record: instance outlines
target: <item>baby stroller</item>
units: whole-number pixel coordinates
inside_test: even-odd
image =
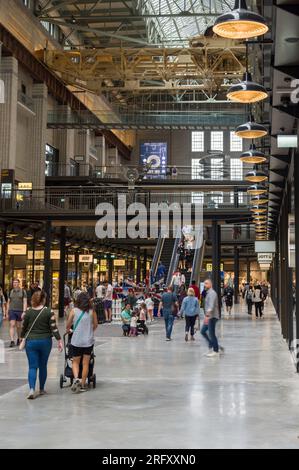
[[[74,379],[72,368],[72,347],[71,342],[72,332],[68,333],[65,333],[63,337],[65,356],[64,373],[60,375],[60,388],[62,389],[67,382],[68,378],[70,381],[70,386],[72,386]],[[96,387],[96,374],[94,374],[94,366],[95,360],[94,362],[95,356],[93,351],[90,358],[88,377],[88,383],[89,387],[92,383],[94,390]],[[82,361],[81,361],[79,373],[79,378],[82,379]]]
[[[138,319],[137,326],[137,333],[139,334],[148,335],[149,333],[148,327],[147,326],[145,322],[144,323],[139,320]]]

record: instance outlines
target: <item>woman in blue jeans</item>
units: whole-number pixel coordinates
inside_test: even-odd
[[[45,385],[47,377],[47,367],[48,361],[52,347],[52,337],[54,336],[58,342],[59,353],[63,351],[63,346],[56,322],[55,316],[51,309],[45,306],[46,302],[46,293],[43,291],[39,291],[33,294],[31,302],[32,307],[27,310],[25,315],[21,334],[21,338],[26,340],[26,350],[29,366],[29,371],[28,378],[30,391],[27,398],[33,400],[36,396],[35,392],[37,376],[37,370],[39,370],[39,383],[40,387],[39,394],[44,396],[45,392]]]
[[[189,338],[189,331],[190,333],[190,337],[191,341],[194,341],[194,330],[196,318],[198,317],[200,312],[199,301],[195,296],[195,292],[193,288],[189,288],[187,293],[187,297],[185,297],[182,303],[180,314],[181,316],[185,316],[186,325],[185,328],[185,341],[188,342]]]

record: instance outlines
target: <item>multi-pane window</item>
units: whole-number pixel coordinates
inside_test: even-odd
[[[210,199],[212,203],[216,205],[216,208],[219,204],[223,204],[223,192],[211,192],[211,194]]]
[[[242,192],[238,192],[238,202],[239,204],[243,204],[244,202],[244,193]],[[235,194],[234,192],[230,192],[230,200],[231,204],[234,204],[235,202]]]
[[[204,179],[204,165],[202,164],[200,159],[192,159],[192,179],[196,179],[201,180],[199,179]]]
[[[243,179],[243,163],[240,159],[236,158],[231,158],[230,161],[230,179],[233,180],[239,180],[239,181]]]
[[[211,134],[211,150],[214,151],[223,151],[223,132],[221,131],[212,131]]]
[[[221,158],[212,158],[211,161],[211,179],[214,180],[222,180],[223,178],[223,159]]]
[[[236,135],[234,131],[231,131],[230,134],[230,151],[233,152],[242,152],[243,148],[243,139]]]
[[[202,131],[196,131],[192,132],[192,152],[204,152],[204,132]]]
[[[204,204],[204,192],[192,192],[192,203],[195,204]]]

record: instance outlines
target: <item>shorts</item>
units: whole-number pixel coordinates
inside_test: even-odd
[[[10,310],[9,313],[9,321],[13,321],[22,322],[22,316],[23,312],[21,311],[14,310]]]
[[[104,308],[107,310],[112,308],[112,301],[110,300],[105,300],[104,303]]]
[[[79,347],[72,345],[71,346],[71,351],[72,357],[81,357],[85,355],[89,356],[92,354],[94,347],[95,346],[85,347]]]

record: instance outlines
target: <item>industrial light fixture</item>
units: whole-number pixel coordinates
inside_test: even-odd
[[[266,34],[269,29],[267,25],[264,17],[257,13],[247,9],[246,0],[236,0],[233,10],[226,12],[217,18],[213,27],[213,32],[219,36],[231,39],[248,39]]]
[[[236,128],[235,133],[235,134],[241,138],[248,139],[253,139],[260,138],[267,135],[268,131],[266,127],[261,124],[257,123],[252,119],[246,123],[240,125]]]
[[[267,161],[267,157],[261,152],[257,150],[255,144],[250,144],[250,149],[242,153],[240,157],[240,160],[245,163],[254,164],[258,164],[263,163]]]
[[[227,94],[227,98],[232,101],[242,103],[253,103],[258,102],[267,98],[268,94],[266,90],[263,85],[257,83],[252,81],[252,77],[250,73],[246,71],[243,76],[242,82],[235,84],[229,89]]]
[[[256,214],[260,214],[265,213],[269,210],[268,209],[266,205],[255,205],[250,208],[250,211],[255,213]]]
[[[265,204],[269,201],[268,197],[264,195],[256,195],[258,196],[253,196],[250,201],[250,204],[256,205]]]
[[[259,183],[267,180],[268,178],[268,177],[265,172],[257,170],[252,170],[245,175],[245,180],[254,183]]]
[[[38,241],[41,243],[45,243],[46,241],[45,237],[43,236],[41,237],[39,237]]]
[[[263,221],[267,220],[267,216],[258,214],[259,213],[255,213],[253,214],[254,222],[254,223],[259,221]]]
[[[26,241],[30,241],[34,239],[34,235],[31,233],[27,233],[24,237],[24,238]]]
[[[253,196],[261,195],[262,194],[267,193],[268,189],[263,185],[259,184],[254,184],[256,185],[249,186],[247,190],[247,193]]]

